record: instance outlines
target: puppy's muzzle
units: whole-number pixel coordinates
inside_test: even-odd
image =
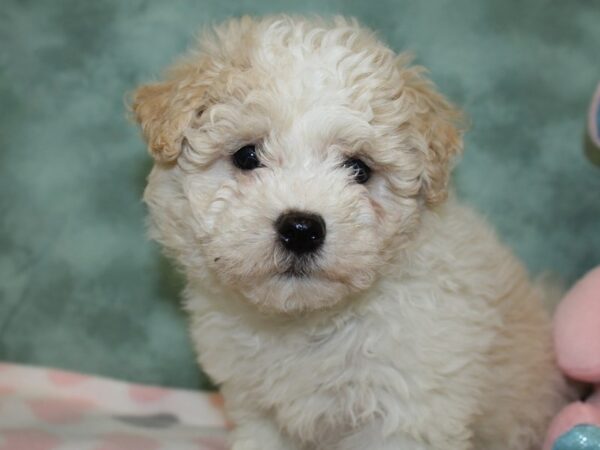
[[[296,255],[304,255],[316,252],[323,244],[326,236],[326,226],[322,217],[316,214],[296,211],[292,211],[283,214],[276,220],[275,227],[278,234],[278,238],[283,247]]]

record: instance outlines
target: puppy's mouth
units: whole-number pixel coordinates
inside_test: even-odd
[[[294,266],[291,266],[281,274],[282,277],[289,278],[306,278],[310,276],[310,271],[307,270],[302,268],[298,268]]]
[[[279,276],[283,278],[292,278],[299,279],[308,278],[312,275],[319,270],[318,266],[312,258],[300,258],[290,261],[284,271],[279,272]]]

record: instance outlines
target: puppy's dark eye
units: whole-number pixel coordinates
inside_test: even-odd
[[[362,184],[366,183],[369,179],[371,175],[371,171],[370,167],[361,160],[356,158],[346,160],[343,164],[343,166],[352,170],[354,179],[357,183]]]
[[[255,145],[246,145],[233,154],[232,160],[235,166],[242,170],[247,171],[253,170],[261,166],[261,164],[257,154],[256,147]]]

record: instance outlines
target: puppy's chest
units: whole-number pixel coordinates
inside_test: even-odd
[[[218,383],[223,385],[229,398],[244,398],[244,407],[271,415],[291,434],[299,436],[329,434],[378,418],[407,421],[416,414],[411,397],[420,396],[425,392],[442,392],[447,384],[452,384],[461,397],[467,396],[473,388],[472,372],[479,364],[491,338],[478,330],[470,330],[479,338],[465,340],[465,330],[474,327],[469,321],[447,309],[451,299],[444,297],[445,302],[430,308],[403,303],[394,298],[384,304],[385,298],[379,299],[378,306],[361,315],[355,314],[324,327],[315,327],[308,323],[274,327],[249,321],[244,317],[216,313],[207,309],[205,315],[198,311],[193,332],[203,368]],[[403,411],[402,417],[389,411]]]
[[[272,331],[245,329],[227,335],[222,329],[219,347],[209,344],[204,349],[200,349],[202,354],[206,353],[210,359],[207,363],[207,369],[214,372],[217,377],[223,381],[231,380],[238,384],[250,384],[259,390],[276,388],[278,384],[286,384],[289,391],[298,390],[298,395],[306,395],[306,390],[325,389],[333,384],[350,382],[368,367],[375,368],[374,356],[384,347],[387,338],[378,336],[377,349],[368,348],[372,340],[364,330],[357,326],[310,333],[302,330]]]
[[[369,421],[384,410],[386,393],[388,401],[392,396],[396,404],[404,402],[396,386],[407,382],[402,369],[394,364],[392,353],[388,354],[368,348],[370,344],[369,339],[362,330],[346,333],[342,330],[338,330],[329,335],[313,336],[294,339],[290,342],[280,341],[279,347],[268,346],[259,358],[250,358],[244,362],[245,375],[232,382],[241,386],[246,385],[253,395],[253,402],[265,411],[270,412],[281,426],[286,428],[288,433],[301,437],[309,434],[315,436],[339,435],[353,428],[360,422]],[[378,336],[377,345],[380,349],[389,344],[389,337]]]
[[[228,390],[242,393],[258,408],[273,413],[281,424],[294,424],[299,430],[305,426],[314,430],[323,426],[340,428],[351,427],[357,419],[372,416],[383,409],[384,397],[397,403],[403,401],[401,392],[411,380],[401,362],[408,360],[412,352],[409,338],[405,336],[403,346],[397,341],[403,337],[382,326],[378,327],[355,320],[316,331],[299,328],[295,329],[261,331],[240,327],[234,332],[226,332],[225,327],[210,332],[212,338],[201,339],[199,343],[202,365],[217,382],[227,384]],[[219,345],[215,346],[214,334],[219,334]]]

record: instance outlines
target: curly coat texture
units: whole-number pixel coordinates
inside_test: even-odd
[[[187,275],[186,307],[191,317],[191,331],[203,369],[221,386],[229,413],[237,426],[232,435],[234,450],[314,449],[533,450],[539,446],[548,421],[563,403],[568,391],[552,360],[548,314],[522,266],[483,221],[447,193],[453,158],[462,150],[461,115],[404,55],[398,56],[353,20],[338,18],[329,21],[277,15],[258,20],[246,17],[227,22],[201,38],[201,45],[178,62],[161,82],[141,87],[134,95],[133,109],[156,163],[144,194],[151,216],[151,233]],[[308,265],[303,278],[285,275],[293,259],[278,243],[273,225],[281,213],[292,209],[320,214],[328,225],[324,248]],[[231,154],[245,145],[255,144],[262,166],[252,171],[240,171],[231,162]],[[359,157],[374,170],[371,180],[357,185],[342,161]]]

